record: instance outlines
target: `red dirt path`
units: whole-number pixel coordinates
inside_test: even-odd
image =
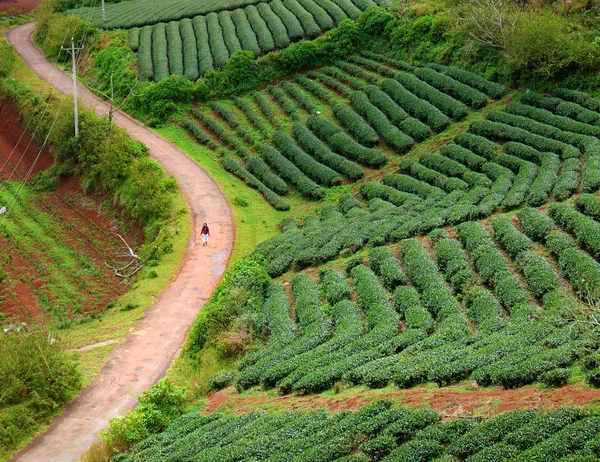
[[[529,386],[514,390],[505,390],[499,387],[480,389],[474,383],[472,389],[457,390],[453,388],[429,389],[420,387],[408,390],[374,391],[357,391],[347,395],[332,395],[300,396],[288,395],[275,397],[265,394],[246,396],[240,395],[231,387],[210,395],[205,411],[212,412],[219,410],[232,410],[236,413],[243,413],[262,408],[269,409],[306,409],[327,408],[332,411],[358,408],[377,398],[391,398],[408,407],[420,407],[425,405],[440,411],[445,419],[455,418],[464,415],[468,415],[475,412],[479,415],[490,415],[516,409],[529,408],[550,409],[562,406],[580,406],[597,405],[600,401],[600,390],[587,389],[580,385],[567,386],[559,389],[544,389],[534,386]]]
[[[44,0],[0,0],[0,13],[5,12],[12,16],[16,15],[30,12],[34,10]]]

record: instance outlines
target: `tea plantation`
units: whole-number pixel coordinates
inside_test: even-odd
[[[236,416],[189,414],[174,422],[164,431],[138,445],[129,453],[112,458],[117,462],[149,461],[210,461],[214,460],[273,461],[409,461],[499,461],[503,460],[524,461],[591,461],[600,458],[600,417],[578,409],[564,408],[546,413],[529,410],[510,411],[489,419],[468,418],[441,422],[439,413],[430,409],[412,411],[405,408],[391,407],[389,401],[376,401],[355,411],[345,411],[329,414],[325,411],[297,411],[280,414],[257,412]]]

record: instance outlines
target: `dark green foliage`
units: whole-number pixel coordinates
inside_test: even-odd
[[[543,373],[539,378],[541,382],[545,385],[549,387],[559,387],[563,386],[567,384],[571,374],[571,370],[564,368],[559,368]]]
[[[280,17],[287,30],[290,41],[295,41],[300,39],[307,35],[311,38],[316,37],[321,31],[320,29],[310,14],[304,10],[296,0],[290,2],[286,1],[274,0],[270,5],[274,13]]]
[[[574,234],[578,242],[587,248],[595,256],[600,256],[600,223],[589,217],[580,213],[565,203],[555,203],[550,206],[548,210],[550,215],[560,227]]]
[[[507,253],[514,258],[518,256],[521,253],[532,249],[532,242],[528,237],[518,231],[509,217],[503,216],[495,219],[492,223],[494,234],[494,238]]]
[[[583,169],[583,174],[581,182],[581,187],[584,192],[592,193],[600,190],[600,155],[593,155],[586,160]]]
[[[284,157],[281,153],[271,146],[265,146],[262,150],[262,156],[268,164],[276,170],[283,177],[287,179],[294,184],[303,195],[313,199],[320,199],[325,195],[325,191],[315,183],[304,175],[294,164]]]
[[[428,64],[427,66],[439,72],[441,72],[449,76],[486,94],[494,99],[498,99],[505,95],[505,90],[502,85],[486,80],[486,79],[475,74],[452,66],[444,66],[437,64]]]
[[[282,131],[278,131],[273,135],[273,139],[280,152],[282,153],[310,178],[318,183],[329,186],[337,185],[341,183],[341,177],[333,170],[317,162],[308,154],[299,147],[294,140]]]
[[[257,39],[244,10],[242,9],[236,9],[231,14],[231,18],[235,26],[236,34],[239,40],[242,49],[252,51],[255,56],[260,55],[262,51]]]
[[[192,22],[196,38],[196,43],[198,54],[199,75],[203,75],[208,71],[214,69],[214,62],[209,43],[209,37],[206,20],[203,16],[195,17]]]
[[[140,28],[135,27],[129,30],[127,46],[133,51],[138,51],[138,50],[140,43]]]
[[[269,168],[261,158],[252,156],[248,156],[244,158],[247,170],[254,175],[269,188],[278,194],[283,195],[287,194],[288,188],[284,181],[278,176],[271,172]]]
[[[308,13],[312,15],[319,28],[322,30],[328,30],[334,27],[334,21],[324,9],[312,0],[298,0],[298,2]]]
[[[166,26],[162,22],[154,26],[152,34],[152,56],[154,81],[157,82],[165,78],[169,77],[169,66],[167,54],[167,49]]]
[[[594,218],[600,221],[600,196],[596,195],[588,194],[582,194],[575,199],[575,204],[576,208],[586,215]]]
[[[366,94],[362,92],[355,92],[351,95],[350,100],[353,106],[358,113],[367,120],[370,125],[385,142],[394,148],[398,153],[404,153],[409,150],[414,140],[403,133],[396,127],[391,124],[385,114],[370,102]]]
[[[436,107],[447,116],[459,121],[466,115],[468,108],[462,103],[417,78],[413,75],[406,73],[399,73],[396,78],[402,86],[418,97],[427,101]]]
[[[447,75],[441,74],[430,68],[420,68],[415,71],[415,75],[420,79],[428,83],[439,90],[474,108],[481,108],[487,105],[488,101],[487,97],[478,90],[462,83]]]
[[[521,210],[517,213],[518,219],[519,217],[521,227],[527,236],[536,241],[541,241],[545,240],[546,235],[555,228],[554,221],[550,218],[537,210],[532,208],[526,208]]]
[[[334,22],[338,24],[342,21],[348,18],[348,14],[339,6],[334,2],[330,0],[315,0],[315,3],[323,9],[332,18]]]
[[[558,98],[545,97],[533,91],[529,91],[523,95],[521,102],[534,106],[548,110],[555,114],[571,118],[583,123],[594,125],[600,125],[600,113],[587,109],[573,102],[567,102]]]
[[[257,9],[254,5],[249,5],[244,10],[249,24],[256,37],[257,42],[262,52],[268,53],[275,48],[275,43],[271,31]],[[283,41],[285,44],[287,35],[285,32],[285,27],[284,29],[279,31]],[[272,21],[275,25],[277,21]],[[287,41],[289,44],[289,39]]]
[[[169,69],[170,75],[184,75],[183,68],[183,45],[178,22],[169,22],[166,27],[167,41],[168,45],[167,52],[168,50]]]
[[[400,128],[408,115],[399,105],[395,103],[393,99],[384,92],[379,87],[371,85],[365,88],[365,92],[368,96],[372,104],[385,114],[391,123]]]
[[[296,121],[293,126],[294,134],[300,146],[315,159],[333,169],[353,181],[356,181],[364,176],[363,170],[360,166],[333,152],[302,123]]]
[[[428,125],[435,131],[442,131],[450,124],[450,119],[434,106],[427,102],[417,97],[403,87],[398,81],[391,79],[387,79],[381,84],[381,89],[391,97],[397,104],[414,117],[424,122]]]
[[[145,26],[140,30],[138,57],[139,55],[140,77],[142,81],[152,79],[153,77],[152,46],[152,26]]]
[[[271,5],[266,3],[259,3],[256,7],[261,17],[267,25],[267,29],[271,32],[274,42],[276,48],[286,48],[290,43],[291,38],[286,30],[286,27],[278,15],[271,9]],[[282,5],[278,5],[279,8],[282,8]]]
[[[321,285],[326,301],[332,306],[341,301],[350,298],[350,288],[345,277],[340,273],[331,269],[322,269],[319,274]]]
[[[317,82],[309,79],[303,75],[297,74],[294,80],[308,91],[322,100],[332,105],[335,99],[335,95],[324,86]]]
[[[562,166],[559,178],[557,180],[553,192],[555,200],[561,201],[566,199],[572,195],[578,188],[581,168],[581,164],[579,158],[571,158],[565,160]],[[593,169],[590,169],[590,173],[588,177],[589,179],[593,174]],[[584,171],[584,177],[587,175]]]
[[[406,276],[402,270],[399,263],[394,256],[388,247],[375,247],[370,251],[368,260],[369,264],[373,271],[381,277],[384,284],[387,289],[390,290],[401,284],[405,284],[407,280]]]
[[[375,131],[367,124],[363,118],[354,111],[347,104],[339,103],[333,106],[332,109],[336,117],[340,122],[352,135],[358,142],[366,146],[371,147],[377,143],[379,139]]]
[[[231,12],[225,10],[219,12],[218,15],[219,23],[221,27],[224,39],[226,45],[230,55],[232,55],[236,52],[241,50],[242,48],[236,32],[236,28],[232,20],[231,16]]]
[[[180,22],[180,28],[183,50],[183,67],[184,71],[183,75],[193,81],[197,80],[199,76],[198,54],[196,38],[191,20],[185,19]]]
[[[214,67],[219,68],[224,67],[229,59],[230,54],[226,45],[223,34],[222,28],[219,21],[219,16],[215,13],[211,13],[206,16],[206,21],[211,53],[214,60]]]
[[[258,190],[273,207],[277,210],[285,211],[290,209],[290,205],[278,195],[266,186],[252,174],[245,169],[234,159],[228,156],[224,156],[221,160],[221,163],[225,169],[244,181],[249,186]]]
[[[299,103],[301,107],[305,109],[309,114],[316,112],[316,108],[314,104],[308,96],[295,84],[288,82],[282,82],[281,86],[287,93]]]
[[[381,151],[364,147],[360,145],[340,129],[340,127],[324,117],[320,116],[310,116],[307,122],[308,126],[317,136],[323,140],[335,151],[347,158],[358,161],[366,165],[373,167],[378,167],[388,162],[385,154]]]
[[[516,259],[517,266],[524,276],[530,291],[533,295],[539,298],[543,297],[546,293],[555,289],[561,288],[562,286],[558,277],[554,271],[541,255],[532,250],[521,252]]]

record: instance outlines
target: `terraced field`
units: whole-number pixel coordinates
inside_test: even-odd
[[[322,199],[330,188],[355,182],[388,164],[396,163],[419,142],[447,129],[474,111],[492,103],[492,98],[501,98],[505,91],[502,87],[472,74],[449,68],[415,68],[402,61],[387,60],[381,56],[369,54],[365,56],[354,56],[333,66],[319,69],[267,89],[233,101],[218,101],[192,111],[181,123],[199,142],[218,152],[225,168],[262,193],[275,208],[286,211],[290,207],[283,197],[293,188],[306,198],[312,200]],[[451,180],[446,189],[468,189],[467,182]]]
[[[119,460],[123,462],[142,460],[150,461],[211,460],[263,460],[274,461],[293,460],[354,461],[358,462],[374,460],[393,461],[465,460],[470,462],[510,460],[519,461],[587,461],[596,460],[599,455],[600,429],[600,417],[578,409],[565,408],[545,413],[531,410],[519,410],[506,413],[490,419],[467,418],[440,423],[440,415],[432,409],[411,410],[392,407],[388,401],[377,401],[356,411],[345,411],[329,415],[326,411],[290,412],[282,414],[255,412],[234,416],[190,414],[176,421],[163,432],[141,444]]]

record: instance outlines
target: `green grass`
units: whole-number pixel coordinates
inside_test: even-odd
[[[196,143],[187,135],[183,129],[177,126],[173,125],[154,130],[156,133],[184,151],[202,167],[219,185],[225,196],[232,206],[236,228],[236,234],[234,248],[230,263],[235,263],[248,254],[255,248],[257,244],[277,234],[279,221],[290,214],[283,212],[278,212],[268,205],[260,194],[247,186],[230,174],[226,172],[218,162],[214,152]],[[236,205],[235,199],[239,197],[243,197],[248,202],[248,206]]]

